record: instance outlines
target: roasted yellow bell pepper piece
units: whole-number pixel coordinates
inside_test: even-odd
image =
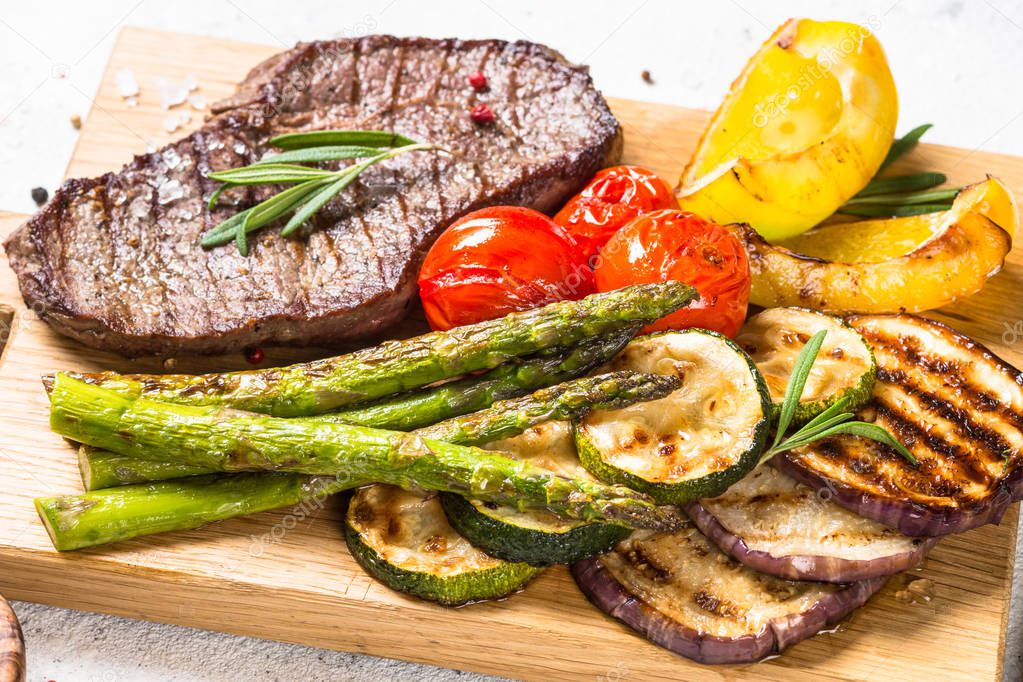
[[[875,313],[918,312],[935,308],[980,291],[987,278],[999,271],[1011,246],[1018,222],[1017,206],[1011,192],[998,179],[990,177],[985,181],[963,188],[948,211],[929,215],[826,225],[782,245],[771,245],[744,224],[730,226],[745,244],[750,257],[752,280],[750,302],[762,306],[804,306],[837,313]]]
[[[894,136],[898,110],[897,92],[880,42],[866,29],[855,24],[793,19],[782,25],[750,60],[710,122],[676,190],[682,208],[722,223],[746,222],[771,242],[799,235],[824,220],[868,183],[880,167]]]

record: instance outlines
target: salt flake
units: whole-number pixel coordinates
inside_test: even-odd
[[[115,77],[115,81],[120,95],[124,98],[132,97],[138,95],[139,91],[139,87],[133,72],[129,69],[125,68],[118,71]]]

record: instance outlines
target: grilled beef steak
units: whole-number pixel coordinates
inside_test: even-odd
[[[571,65],[550,48],[523,42],[438,40],[373,37],[302,44],[256,66],[231,98],[216,105],[213,117],[197,132],[156,152],[138,157],[118,173],[66,182],[45,207],[7,240],[5,247],[25,299],[57,330],[91,346],[128,354],[225,352],[256,344],[331,344],[371,335],[401,319],[414,293],[416,273],[427,248],[443,228],[465,213],[489,204],[519,204],[551,212],[602,166],[617,159],[621,145],[620,127],[584,68]],[[318,214],[299,238],[281,239],[272,228],[255,233],[249,258],[229,245],[206,251],[199,246],[200,234],[237,211],[271,195],[280,188],[239,189],[226,193],[212,215],[204,205],[217,183],[205,178],[206,172],[249,164],[264,155],[269,137],[286,132],[318,129],[387,129],[450,149],[451,154],[418,151],[373,167]],[[490,125],[475,124],[468,113],[478,103],[487,103],[497,116]],[[489,89],[477,93],[466,78],[477,70],[487,75]]]

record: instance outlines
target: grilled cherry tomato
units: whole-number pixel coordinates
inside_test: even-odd
[[[420,295],[430,326],[437,331],[503,316],[511,312],[534,308],[557,300],[581,298],[593,292],[592,271],[571,237],[548,217],[532,209],[510,206],[498,206],[475,211],[452,224],[434,244],[428,253],[419,275]]]
[[[710,329],[731,337],[737,333],[745,319],[750,289],[750,270],[747,255],[740,241],[723,227],[691,213],[679,210],[663,210],[638,217],[616,233],[600,252],[595,269],[595,280],[598,291],[607,291],[634,284],[676,280],[691,284],[700,292],[701,299],[645,328],[643,332],[694,327]]]
[[[593,257],[616,231],[639,215],[658,210],[678,207],[677,201],[669,188],[656,174],[640,166],[623,165],[607,168],[598,172],[583,190],[569,201],[554,218],[555,222],[562,226],[572,235],[588,259]]]

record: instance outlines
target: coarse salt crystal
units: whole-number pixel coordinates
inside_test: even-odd
[[[188,101],[192,108],[199,110],[205,110],[207,106],[207,101],[205,96],[201,94],[194,94],[189,96]]]
[[[173,147],[169,147],[162,152],[163,159],[165,166],[169,169],[175,169],[181,164],[181,157]]]
[[[163,122],[163,126],[165,131],[172,133],[176,131],[180,126],[180,118],[176,115],[170,115],[165,118]]]
[[[139,93],[139,87],[133,72],[129,69],[125,68],[118,71],[115,78],[117,88],[120,95],[124,98],[135,96]]]
[[[149,212],[149,207],[148,200],[143,197],[136,197],[129,206],[129,211],[131,215],[137,218],[141,218],[147,216]]]
[[[126,99],[126,105],[130,108],[134,108],[138,105],[138,101],[136,97],[130,97]]]
[[[165,79],[159,79],[157,83],[161,101],[161,108],[165,110],[181,105],[187,99],[188,93],[188,89],[183,86],[172,84]]]
[[[184,195],[184,189],[180,183],[176,180],[168,180],[160,185],[158,189],[157,199],[159,204],[164,205],[168,204],[180,198]]]
[[[184,83],[184,87],[190,92],[197,90],[199,86],[198,80],[194,74],[187,74]]]

